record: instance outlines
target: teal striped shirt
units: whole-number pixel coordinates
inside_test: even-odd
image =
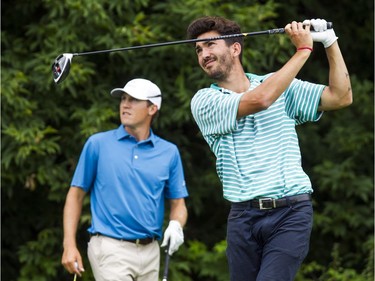
[[[301,155],[295,126],[308,121],[318,121],[322,114],[317,111],[321,95],[325,86],[294,79],[284,93],[266,110],[246,116],[238,120],[236,118],[238,107],[242,95],[212,84],[210,88],[201,89],[195,94],[191,102],[191,108],[193,116],[205,139],[216,158],[216,169],[223,186],[223,197],[232,202],[239,202],[261,197],[280,198],[305,193],[312,193],[311,181],[301,167]],[[250,90],[258,86],[266,76],[259,76],[251,74],[246,74],[251,82]]]

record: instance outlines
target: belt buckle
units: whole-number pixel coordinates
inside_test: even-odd
[[[261,210],[267,210],[271,209],[276,208],[276,200],[272,198],[260,198],[259,200],[258,198],[259,208]],[[267,207],[268,206],[264,206],[264,202],[265,203],[271,202],[272,203],[271,205]]]

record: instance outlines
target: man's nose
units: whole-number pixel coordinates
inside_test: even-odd
[[[201,53],[203,58],[205,58],[210,57],[210,53],[209,49],[205,48],[203,48]]]
[[[121,106],[128,107],[130,106],[130,100],[126,98],[125,98],[121,100]]]

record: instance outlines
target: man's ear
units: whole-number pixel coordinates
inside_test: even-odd
[[[158,109],[158,108],[155,104],[151,104],[153,105],[149,106],[149,114],[151,115],[155,115],[157,113]]]
[[[234,56],[240,56],[242,50],[241,45],[240,43],[236,42],[234,43],[233,43],[231,47],[232,47],[232,51]]]

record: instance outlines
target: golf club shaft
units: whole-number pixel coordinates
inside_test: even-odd
[[[244,37],[260,35],[271,34],[276,34],[285,33],[284,28],[279,28],[275,29],[272,29],[261,31],[252,32],[226,35],[208,38],[191,39],[176,41],[167,42],[142,45],[111,49],[94,51],[75,53],[71,54],[74,56],[80,56],[96,54],[122,51],[126,51],[138,49],[150,48],[157,47],[174,45],[200,42],[218,40],[223,39],[227,39],[237,37]]]
[[[235,34],[225,35],[214,37],[209,38],[191,39],[175,41],[159,43],[150,44],[134,46],[127,47],[121,48],[107,49],[105,50],[91,51],[71,54],[74,56],[80,56],[96,54],[105,53],[134,50],[139,49],[158,47],[182,44],[201,42],[232,38],[239,37],[247,37],[261,35],[265,35],[280,34],[285,33],[284,28],[277,28],[275,29],[271,29],[260,31],[251,32]],[[332,28],[332,22],[327,22],[327,28],[330,29]]]
[[[165,251],[166,256],[165,257],[165,261],[164,268],[163,277],[162,281],[167,281],[168,276],[169,266],[170,257],[169,252],[170,243],[169,241],[167,247]]]

